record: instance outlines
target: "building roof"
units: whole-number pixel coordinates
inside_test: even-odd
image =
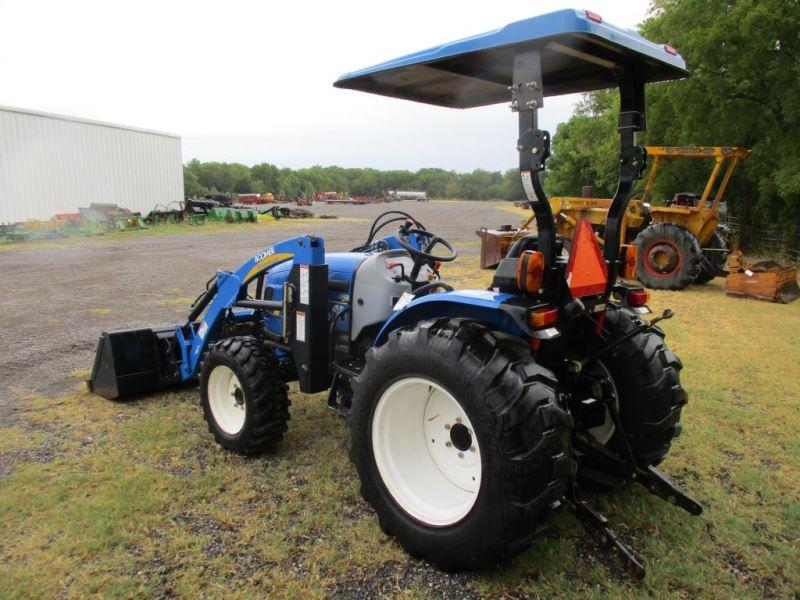
[[[11,112],[21,114],[47,118],[64,121],[79,123],[130,131],[180,139],[180,135],[172,133],[164,132],[124,125],[78,117],[64,115],[34,110],[8,106],[0,105],[0,111]]]

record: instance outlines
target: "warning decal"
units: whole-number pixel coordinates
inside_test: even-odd
[[[308,265],[300,265],[299,270],[299,297],[300,295],[299,303],[305,305],[309,305],[309,270]]]
[[[532,177],[531,172],[527,170],[523,170],[521,173],[522,182],[523,186],[526,196],[531,203],[539,202],[535,194],[532,183]]]

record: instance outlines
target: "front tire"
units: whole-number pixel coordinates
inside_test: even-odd
[[[255,338],[247,336],[226,338],[211,347],[202,361],[200,379],[201,405],[209,430],[222,447],[246,455],[257,454],[273,446],[280,441],[287,430],[289,400],[287,393],[288,388],[281,378],[278,367],[268,350]]]
[[[553,373],[534,362],[525,346],[474,322],[441,319],[391,333],[385,345],[368,351],[364,369],[354,381],[354,395],[350,421],[352,441],[351,456],[361,479],[361,495],[376,511],[382,530],[393,535],[412,555],[422,557],[447,570],[483,568],[520,553],[543,531],[574,470],[570,444],[572,419],[557,403]]]

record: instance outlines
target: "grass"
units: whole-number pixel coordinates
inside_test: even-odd
[[[795,598],[800,585],[797,551],[800,535],[800,302],[785,306],[725,297],[721,279],[708,286],[653,294],[653,309],[674,308],[678,316],[665,324],[669,342],[684,361],[683,381],[691,396],[683,415],[684,433],[674,444],[663,469],[705,506],[705,513],[696,519],[637,488],[593,498],[620,536],[638,552],[649,570],[645,583],[637,584],[622,576],[613,563],[607,565],[571,515],[559,514],[548,536],[507,566],[488,573],[448,575],[408,556],[396,543],[382,534],[369,507],[359,497],[357,479],[346,457],[349,440],[346,424],[325,408],[323,396],[292,393],[292,419],[286,439],[276,453],[249,460],[220,450],[206,430],[193,389],[183,389],[116,404],[85,393],[78,380],[86,372],[75,372],[65,383],[62,398],[23,398],[13,422],[0,425],[0,598],[178,596],[311,598],[385,595],[404,598],[465,597],[680,597]],[[459,286],[485,287],[490,275],[478,270],[474,254],[444,269]]]

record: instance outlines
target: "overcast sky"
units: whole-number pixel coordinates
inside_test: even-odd
[[[648,0],[512,1],[503,0],[307,1],[105,0],[0,0],[0,104],[78,116],[181,134],[184,162],[192,158],[253,164],[264,161],[293,168],[314,165],[415,169],[429,165],[462,171],[480,168],[499,170],[515,166],[516,120],[505,104],[463,111],[436,107],[333,88],[331,84],[340,74],[433,46],[500,27],[513,21],[567,7],[591,9],[615,25],[633,28],[646,17]],[[576,97],[547,98],[540,122],[549,130],[570,116]]]

